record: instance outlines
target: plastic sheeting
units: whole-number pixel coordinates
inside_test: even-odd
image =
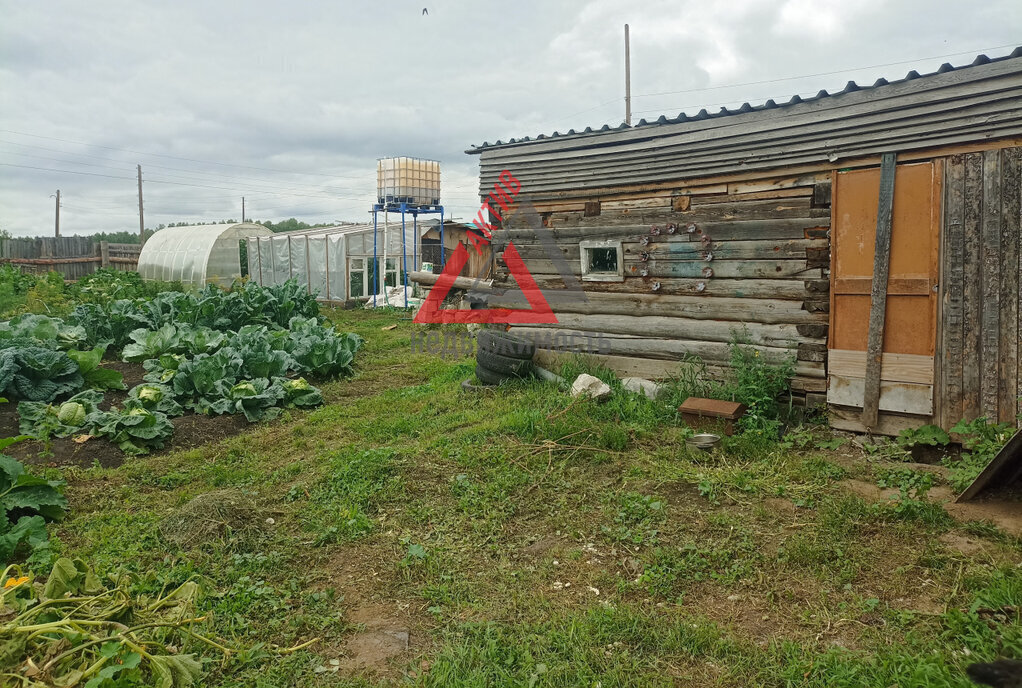
[[[318,228],[299,232],[280,233],[250,238],[248,242],[249,270],[250,278],[263,285],[279,284],[293,278],[321,300],[343,300],[360,297],[372,293],[371,268],[367,273],[368,277],[356,282],[363,285],[363,293],[349,294],[350,282],[349,258],[362,259],[364,265],[371,265],[374,249],[374,232],[372,224]],[[416,228],[411,221],[406,222],[403,246],[401,222],[390,220],[386,250],[391,270],[401,264],[402,250],[406,252],[408,270],[414,270],[421,259],[421,242],[415,242]],[[381,264],[384,253],[384,223],[381,218],[376,236],[377,244],[376,248]],[[421,222],[417,227],[420,234],[427,229]]]
[[[145,243],[139,256],[138,271],[146,280],[178,281],[190,286],[201,287],[208,283],[214,283],[226,287],[241,277],[239,241],[248,237],[263,236],[273,234],[261,225],[247,223],[187,226],[166,228],[156,232]]]

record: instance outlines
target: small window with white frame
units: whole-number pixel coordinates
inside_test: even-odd
[[[583,281],[594,281],[615,282],[624,281],[624,270],[622,242],[617,240],[601,241],[592,241],[588,240],[580,242],[580,255]]]

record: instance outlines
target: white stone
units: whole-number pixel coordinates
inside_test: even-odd
[[[655,400],[658,396],[660,392],[660,386],[656,383],[646,379],[635,377],[626,377],[621,380],[623,388],[627,391],[638,394],[641,393],[651,400]]]
[[[572,397],[586,396],[598,400],[606,399],[611,393],[611,387],[595,376],[584,374],[580,374],[573,383],[570,392]]]

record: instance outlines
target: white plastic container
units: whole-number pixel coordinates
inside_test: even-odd
[[[440,201],[440,167],[438,161],[427,160],[406,157],[384,158],[378,160],[378,203],[405,203],[418,206],[427,205],[438,205]]]

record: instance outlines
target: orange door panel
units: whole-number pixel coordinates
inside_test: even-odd
[[[881,409],[925,415],[932,411],[932,388],[927,396],[917,389],[920,366],[932,365],[936,340],[939,233],[941,205],[942,160],[922,163],[897,165],[895,176],[889,277],[882,351],[884,355],[881,380],[892,383],[882,386]],[[880,168],[835,173],[833,185],[832,222],[832,264],[830,349],[845,352],[864,352],[867,346],[880,178]],[[905,370],[911,370],[911,399],[930,398],[926,404],[902,403],[904,389],[895,389],[890,386],[907,382]],[[866,375],[857,365],[853,368],[831,369],[831,390],[835,385],[834,377],[857,379]],[[861,398],[850,400],[837,393],[835,403],[861,404]],[[838,360],[859,361],[862,357],[844,356]]]

